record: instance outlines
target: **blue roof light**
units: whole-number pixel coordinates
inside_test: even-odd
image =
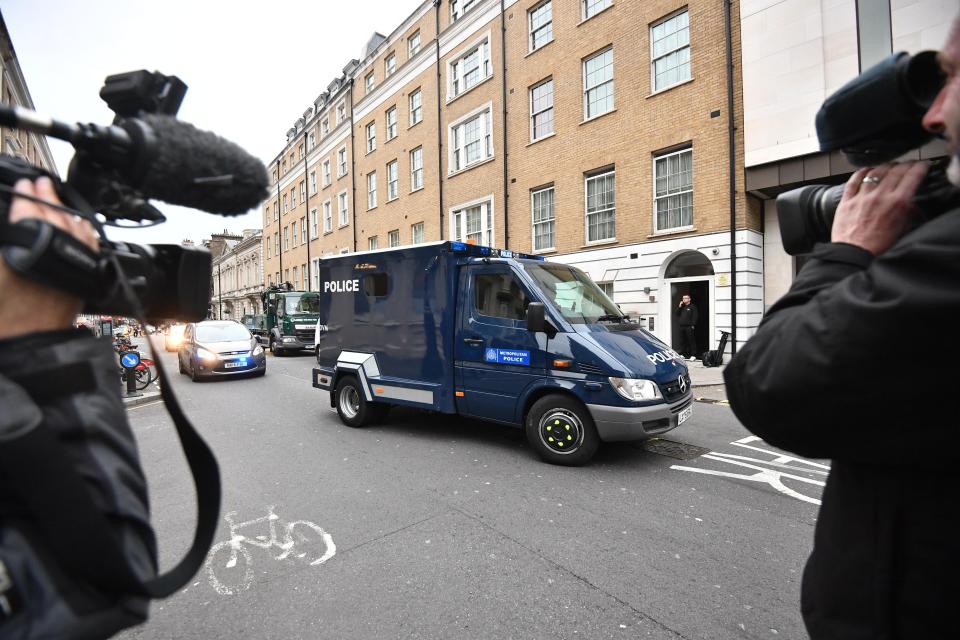
[[[451,243],[451,249],[455,252],[467,252],[468,245],[464,243],[456,241]]]

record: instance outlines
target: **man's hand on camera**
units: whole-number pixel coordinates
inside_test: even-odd
[[[47,287],[21,277],[10,270],[0,257],[0,291],[4,292],[0,300],[0,339],[41,331],[57,330],[72,327],[76,315],[82,310],[82,301],[64,292]],[[97,236],[92,226],[88,221],[26,199],[14,196],[9,211],[9,224],[28,218],[39,218],[69,233],[95,251],[99,248]],[[33,196],[55,204],[61,204],[50,178],[42,177],[34,183],[23,178],[14,185],[14,192]]]
[[[928,163],[922,161],[883,165],[878,167],[861,169],[854,173],[848,181],[834,219],[831,238],[832,242],[841,242],[859,246],[876,256],[890,248],[910,227],[910,218],[916,212],[911,200],[927,172]]]

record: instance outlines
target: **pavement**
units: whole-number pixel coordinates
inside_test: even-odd
[[[160,400],[160,391],[159,380],[155,380],[148,385],[146,389],[133,392],[137,395],[132,395],[128,396],[125,385],[121,383],[120,388],[125,408],[129,408],[158,401]],[[148,346],[146,337],[131,338],[133,346],[136,350],[140,352],[142,357],[148,357],[155,360],[157,359],[157,353],[153,352]],[[159,344],[162,352],[162,341],[154,344]],[[172,373],[167,369],[167,374]]]
[[[695,400],[702,402],[721,404],[728,404],[723,376],[726,363],[718,367],[705,367],[701,361],[687,361],[687,365],[694,393]]]

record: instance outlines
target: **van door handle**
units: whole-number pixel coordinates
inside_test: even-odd
[[[481,339],[473,338],[464,338],[463,341],[468,344],[472,346],[481,346],[485,342]]]

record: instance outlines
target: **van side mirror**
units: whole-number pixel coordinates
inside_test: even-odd
[[[527,330],[535,332],[543,332],[547,331],[547,323],[545,317],[545,311],[543,303],[539,302],[530,302],[527,307],[526,312],[526,316]]]

